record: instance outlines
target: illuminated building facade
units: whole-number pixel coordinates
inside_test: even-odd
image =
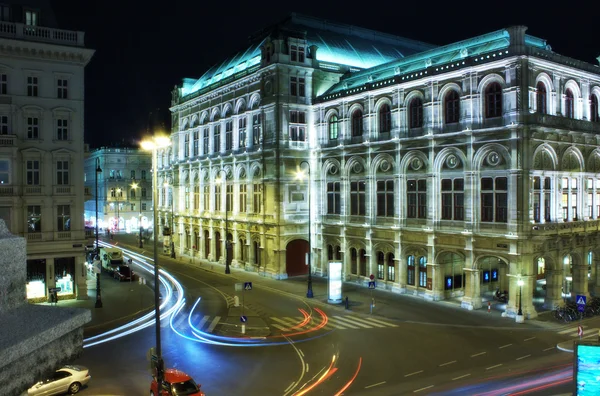
[[[82,214],[84,203],[83,164],[84,158],[83,128],[84,122],[84,69],[95,51],[84,47],[84,32],[58,30],[48,1],[33,1],[1,4],[0,37],[0,216],[13,234],[23,236],[27,241],[27,297],[32,301],[47,301],[49,288],[60,287],[59,298],[87,298],[85,270],[85,234]]]
[[[115,147],[104,147],[91,151],[85,160],[85,185],[90,194],[85,204],[85,218],[86,226],[96,229],[95,196],[95,188],[97,164],[102,171],[98,173],[98,209],[99,229],[103,231],[136,233],[138,235],[140,224],[145,235],[152,227],[152,199],[151,154],[137,148]]]
[[[482,295],[499,289],[509,291],[506,316],[516,316],[519,289],[524,317],[535,318],[534,295],[549,308],[562,303],[564,293],[589,295],[588,286],[597,282],[600,175],[599,121],[600,75],[597,66],[555,54],[543,39],[528,35],[525,27],[512,27],[438,48],[345,26],[295,15],[263,33],[248,51],[222,63],[197,80],[186,80],[173,94],[173,146],[162,155],[158,176],[172,179],[174,188],[160,191],[164,201],[174,189],[175,234],[180,236],[178,247],[182,254],[210,261],[224,261],[226,231],[232,244],[232,264],[279,278],[306,273],[304,255],[311,232],[313,273],[325,276],[328,261],[342,260],[345,280],[365,285],[372,273],[381,288],[435,300],[460,298],[465,309],[476,309],[482,306]],[[368,65],[357,64],[357,59],[373,60],[366,47],[353,46],[354,56],[334,53],[336,40],[327,43],[323,30],[350,38],[354,35],[399,43],[394,59],[380,59]],[[311,208],[309,212],[306,182],[294,178],[302,161],[310,162]]]

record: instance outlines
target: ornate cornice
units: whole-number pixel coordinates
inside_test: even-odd
[[[21,40],[6,39],[0,38],[0,56],[26,58],[40,60],[40,59],[54,61],[77,63],[84,66],[90,61],[95,51],[91,49],[79,47],[74,47]]]

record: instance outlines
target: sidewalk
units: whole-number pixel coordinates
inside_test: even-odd
[[[154,309],[154,293],[149,284],[139,284],[136,277],[136,282],[119,281],[114,279],[106,273],[101,273],[100,284],[102,292],[102,308],[95,308],[96,300],[96,275],[88,272],[87,279],[88,300],[61,300],[57,303],[57,307],[73,307],[90,309],[92,320],[84,326],[84,337],[89,337],[122,325],[149,312]],[[54,305],[47,303],[42,303],[41,305]]]

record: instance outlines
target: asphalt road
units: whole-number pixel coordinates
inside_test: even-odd
[[[214,325],[211,332],[227,336],[240,336],[236,310],[232,306],[236,283],[246,280],[244,274],[227,275],[208,271],[190,263],[162,260],[160,265],[177,278],[185,288],[186,305],[171,321],[162,323],[163,354],[167,366],[181,369],[194,377],[208,395],[360,395],[373,396],[413,394],[507,394],[529,388],[537,389],[536,394],[567,394],[571,383],[564,383],[568,370],[572,370],[572,355],[555,349],[556,343],[572,338],[573,333],[559,334],[557,329],[517,324],[498,315],[465,311],[452,304],[426,302],[417,297],[377,295],[375,314],[371,315],[326,304],[321,294],[309,301],[287,290],[276,290],[281,281],[253,277],[253,291],[244,292],[243,300],[248,316],[247,328],[270,328],[268,337],[244,342],[225,338],[218,344],[204,342],[195,335],[192,326],[202,333]],[[90,367],[93,379],[81,395],[129,395],[148,394],[150,378],[146,353],[155,342],[154,327],[141,331],[96,347],[87,348],[76,362]],[[557,384],[550,388],[539,388],[548,382]],[[593,327],[598,320],[592,319],[588,326]]]

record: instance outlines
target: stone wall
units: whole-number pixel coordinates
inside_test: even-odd
[[[83,326],[91,320],[91,313],[86,309],[31,305],[26,300],[26,242],[24,238],[14,236],[7,230],[4,221],[0,219],[0,387],[3,395],[18,395],[61,366],[81,354],[83,342]]]

